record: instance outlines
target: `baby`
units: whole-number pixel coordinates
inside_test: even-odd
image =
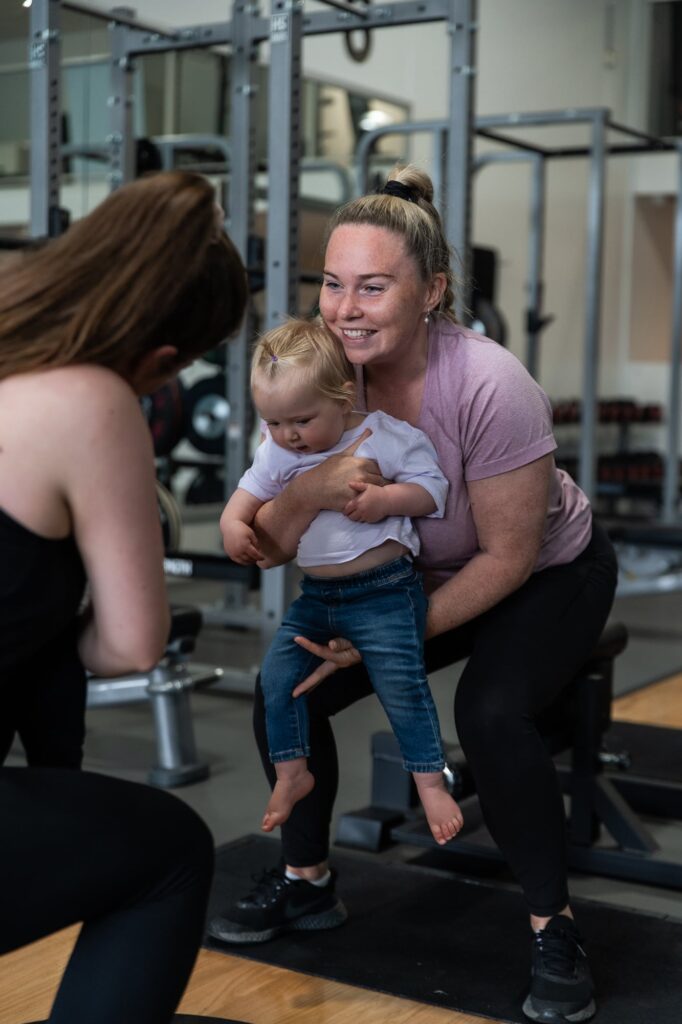
[[[296,559],[304,574],[301,595],[291,605],[269,648],[261,670],[270,758],[278,777],[261,826],[267,832],[286,821],[295,803],[310,793],[315,781],[306,764],[309,753],[307,696],[294,697],[292,692],[320,661],[295,642],[300,636],[321,644],[341,635],[357,648],[400,746],[405,769],[411,771],[434,838],[442,845],[455,836],[464,823],[460,809],[445,787],[439,721],[424,669],[423,648],[427,601],[412,560],[419,552],[419,541],[411,516],[443,516],[448,483],[437,465],[435,450],[423,432],[380,411],[365,414],[354,411],[354,373],[340,346],[320,321],[292,320],[266,334],[256,345],[252,363],[251,384],[254,403],[265,425],[265,438],[222,514],[220,525],[226,552],[239,565],[257,562],[263,559],[252,523],[260,507],[280,493],[291,479],[360,441],[357,454],[375,461],[388,484],[381,486],[356,482],[344,511],[321,510],[301,538]]]

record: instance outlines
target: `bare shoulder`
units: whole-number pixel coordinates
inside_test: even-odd
[[[123,421],[130,417],[135,421],[141,418],[138,399],[128,384],[116,372],[94,365],[76,365],[17,375],[2,382],[2,404],[9,413],[27,425],[39,422],[44,430],[48,424],[55,439],[66,432],[81,431],[84,437],[111,424],[113,419]]]
[[[35,392],[36,396],[57,403],[71,409],[72,413],[76,415],[81,412],[91,415],[95,412],[113,408],[132,408],[138,404],[138,400],[131,388],[120,375],[104,367],[85,364],[52,369],[41,373],[25,375],[21,378],[25,390]]]
[[[89,408],[103,401],[136,403],[136,398],[130,386],[116,373],[104,367],[88,364],[83,364],[41,370],[14,375],[0,382],[3,401],[32,406],[39,402],[47,402],[51,405],[61,404],[68,407],[76,403],[76,410],[82,406]]]
[[[109,370],[90,365],[67,367],[16,375],[0,382],[0,503],[33,529],[48,536],[63,536],[69,531],[77,502],[102,489],[102,481],[112,477],[130,478],[134,481],[153,474],[153,455],[151,437],[135,394],[121,377]]]

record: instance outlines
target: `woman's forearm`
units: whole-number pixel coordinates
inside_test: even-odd
[[[486,552],[480,552],[450,579],[430,595],[426,629],[427,639],[458,627],[484,613],[520,587],[530,577],[535,562],[523,557],[506,560],[501,560]]]
[[[274,565],[284,564],[295,557],[300,539],[320,510],[313,498],[306,478],[307,474],[303,474],[291,482],[277,497],[263,505],[256,514],[252,526],[257,536],[259,545],[269,564]]]
[[[519,588],[531,575],[537,563],[545,528],[552,461],[549,455],[527,465],[503,474],[468,483],[467,488],[480,550],[470,561],[431,596],[427,621],[427,636],[436,636],[473,619],[487,611]]]
[[[84,616],[78,643],[79,657],[86,670],[97,676],[110,677],[136,672],[144,673],[149,671],[156,665],[163,655],[170,629],[170,610],[165,607],[159,609],[154,621],[150,621],[148,627],[142,630],[130,632],[128,636],[122,634],[119,643],[113,643],[104,636],[98,626],[96,618],[89,612]]]
[[[284,563],[294,558],[301,538],[312,521],[322,509],[342,511],[355,493],[349,485],[349,480],[358,480],[365,483],[383,485],[384,481],[375,462],[371,459],[356,457],[354,452],[372,432],[368,429],[345,450],[327,458],[324,462],[294,478],[277,497],[263,506],[258,512],[252,524],[267,564],[258,563],[263,568]]]

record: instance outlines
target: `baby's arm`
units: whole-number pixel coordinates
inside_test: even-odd
[[[416,483],[390,483],[382,487],[357,481],[350,481],[350,487],[357,492],[357,496],[349,501],[344,509],[344,514],[354,521],[374,523],[390,516],[405,516],[412,517],[428,515],[436,510],[437,504],[434,498],[427,489]]]
[[[237,488],[230,498],[221,516],[220,527],[225,551],[235,563],[248,565],[262,561],[264,557],[258,545],[256,535],[251,525],[256,514],[264,502],[242,488]]]
[[[377,448],[373,453],[384,477],[391,482],[382,487],[356,480],[349,481],[349,485],[357,494],[343,508],[344,514],[354,521],[374,523],[390,516],[412,517],[431,516],[442,517],[449,485],[438,464],[435,448],[423,432],[402,421],[384,415],[379,423],[377,432],[368,439],[367,446]]]

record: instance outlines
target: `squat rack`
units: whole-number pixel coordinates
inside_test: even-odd
[[[589,498],[594,498],[596,487],[596,453],[597,393],[602,286],[604,224],[607,157],[662,152],[677,152],[677,200],[674,242],[673,317],[670,345],[670,369],[667,440],[662,513],[663,524],[676,523],[680,476],[679,459],[679,428],[681,407],[682,307],[682,142],[675,143],[660,139],[613,121],[607,108],[584,108],[542,112],[482,116],[475,119],[474,130],[481,137],[509,147],[506,151],[492,151],[478,155],[472,163],[475,172],[492,163],[530,161],[531,169],[526,327],[526,367],[537,379],[539,360],[539,335],[546,322],[542,313],[542,273],[546,195],[546,160],[553,158],[588,158],[589,174],[586,229],[586,298],[582,377],[583,407],[579,460],[579,484]],[[435,166],[440,166],[448,134],[448,124],[443,119],[379,127],[363,137],[356,152],[356,176],[360,193],[367,189],[369,156],[377,141],[386,135],[425,132],[433,136]],[[585,123],[590,131],[590,144],[586,146],[541,146],[501,132],[522,127],[566,126]],[[607,137],[609,130],[625,135],[630,140],[625,143],[609,143]]]
[[[444,22],[449,36],[449,110],[446,162],[448,204],[445,217],[446,236],[467,270],[469,258],[471,162],[471,129],[474,105],[475,51],[477,0],[399,0],[372,7],[356,6],[345,0],[321,0],[332,9],[305,13],[302,0],[271,0],[270,16],[262,16],[257,2],[235,0],[231,20],[161,32],[132,18],[128,8],[114,9],[109,16],[82,4],[56,0],[34,0],[30,12],[31,125],[31,236],[56,236],[62,228],[59,201],[60,164],[59,15],[62,7],[108,20],[111,46],[110,130],[108,136],[110,185],[113,190],[133,177],[134,157],[133,116],[133,75],[136,58],[147,54],[229,45],[231,53],[230,102],[232,133],[229,209],[226,226],[245,263],[253,215],[255,66],[259,44],[270,42],[268,137],[268,203],[266,241],[266,330],[279,323],[284,315],[295,312],[298,271],[298,235],[297,212],[300,162],[301,68],[302,40],[306,36]],[[228,348],[228,401],[230,409],[225,456],[226,490],[233,490],[248,460],[247,403],[248,336],[246,326]],[[287,602],[286,567],[263,573],[259,626],[267,633],[278,626]]]

